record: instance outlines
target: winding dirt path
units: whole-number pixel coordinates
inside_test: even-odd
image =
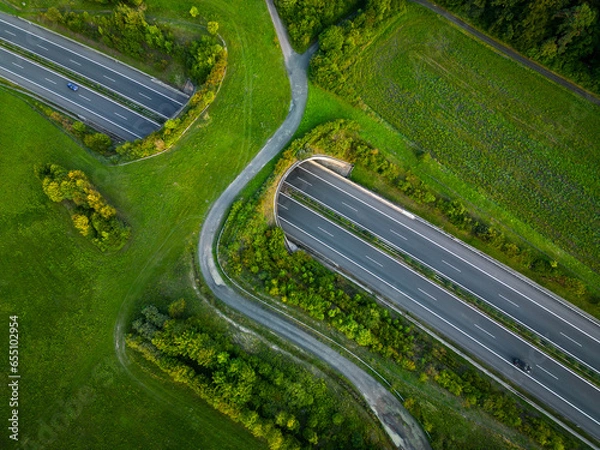
[[[302,55],[295,53],[290,46],[286,31],[277,14],[272,0],[266,0],[279,40],[284,57],[292,91],[292,99],[288,115],[283,123],[251,162],[228,187],[212,206],[202,226],[199,243],[198,255],[201,271],[209,288],[224,303],[303,349],[320,358],[347,378],[358,390],[377,417],[396,446],[403,449],[431,449],[421,428],[396,397],[365,371],[280,315],[246,298],[226,283],[221,275],[214,251],[221,228],[231,205],[248,182],[253,179],[264,166],[281,151],[288,142],[299,125],[306,106],[308,91],[307,69],[310,58],[316,49],[315,45]]]

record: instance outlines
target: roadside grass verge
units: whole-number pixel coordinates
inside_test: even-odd
[[[229,45],[230,67],[220,93],[211,107],[207,119],[197,123],[171,152],[150,160],[119,167],[107,167],[76,144],[58,128],[32,110],[22,96],[0,89],[1,140],[3,148],[0,158],[0,248],[3,256],[0,260],[0,314],[4,319],[13,314],[20,315],[22,380],[20,413],[21,437],[44,443],[48,449],[139,448],[262,448],[243,430],[180,390],[150,378],[134,364],[129,368],[136,378],[122,372],[115,356],[113,336],[116,319],[133,317],[136,299],[162,274],[183,288],[192,282],[175,271],[196,246],[201,223],[211,203],[261,147],[286,116],[289,104],[289,85],[264,1],[237,0],[224,7],[216,0],[208,0],[202,4],[220,24],[220,31]],[[34,172],[34,165],[53,161],[69,168],[82,169],[130,224],[133,232],[129,243],[117,254],[103,255],[73,229],[67,212],[45,198]],[[169,2],[169,19],[189,10],[188,2]],[[0,438],[1,448],[13,448],[4,433]],[[7,333],[1,333],[0,348],[7,348]],[[8,403],[0,407],[3,417],[8,417]],[[1,387],[0,396],[6,399],[6,387]]]
[[[429,154],[445,170],[464,180],[483,196],[557,245],[557,257],[570,269],[585,276],[585,271],[573,261],[564,260],[563,255],[570,254],[595,271],[595,285],[599,287],[600,255],[599,217],[600,191],[597,169],[600,165],[600,108],[585,101],[482,45],[431,12],[417,5],[409,4],[407,12],[381,33],[362,54],[352,73],[352,82],[365,109],[373,111],[413,143],[417,154]],[[504,223],[546,251],[548,247],[511,220]],[[463,190],[454,182],[455,191]]]

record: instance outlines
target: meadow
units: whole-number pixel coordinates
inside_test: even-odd
[[[409,3],[407,13],[395,21],[364,50],[351,74],[352,83],[360,96],[362,107],[395,129],[407,139],[416,154],[428,153],[445,171],[460,179],[496,206],[558,246],[557,260],[569,253],[594,271],[588,279],[596,278],[600,268],[600,181],[597,176],[600,165],[600,109],[491,50],[420,6]],[[574,261],[566,264],[570,269],[583,273]],[[509,227],[518,226],[511,220],[503,224]]]
[[[118,317],[131,317],[147,295],[160,297],[163,290],[189,296],[196,295],[191,282],[192,255],[203,218],[210,205],[276,129],[286,115],[289,103],[289,88],[283,62],[265,4],[262,0],[222,2],[210,0],[198,5],[201,15],[220,22],[220,32],[228,44],[230,65],[222,89],[204,121],[199,121],[173,150],[158,157],[125,166],[107,166],[35,111],[28,98],[0,88],[0,142],[3,148],[0,157],[0,316],[8,328],[8,315],[19,315],[20,341],[20,442],[17,448],[4,431],[0,436],[0,448],[88,449],[92,448],[205,449],[264,448],[264,444],[186,391],[151,374],[141,366],[133,364],[125,370],[116,360],[113,333]],[[65,208],[46,199],[33,167],[50,162],[85,172],[101,193],[121,212],[132,229],[131,239],[121,251],[103,254],[73,228]],[[148,11],[172,20],[190,21],[188,2],[150,2]],[[8,335],[0,333],[0,348],[6,352]],[[3,401],[0,410],[1,417],[8,418],[8,403]],[[7,398],[7,386],[0,387],[0,398]],[[43,7],[55,2],[36,2],[29,6]]]

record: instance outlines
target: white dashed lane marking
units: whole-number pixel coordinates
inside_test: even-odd
[[[437,299],[433,296],[420,288],[417,289],[422,293],[435,301],[437,301]]]
[[[326,230],[319,226],[318,225],[318,229],[322,231],[324,233],[330,236],[330,237],[334,237],[334,235]]]
[[[367,255],[365,255],[365,257],[374,263],[383,268],[383,264],[382,264],[379,262],[375,260]]]
[[[499,294],[500,297],[506,301],[510,303],[514,306],[516,307],[520,307],[520,306],[503,295],[501,294]]]
[[[491,333],[486,330],[477,324],[474,324],[474,326],[485,333],[491,337],[495,339],[495,336]]]
[[[536,368],[537,367],[555,379],[558,380],[558,377],[557,377],[553,374],[539,365],[536,364]]]
[[[461,271],[460,269],[444,260],[440,260],[443,261],[441,262],[447,265],[460,273]]]
[[[577,341],[569,336],[562,332],[560,332],[560,334],[574,343],[580,347],[582,347],[582,344]]]
[[[401,238],[405,240],[409,240],[406,237],[398,233],[392,229],[390,229],[390,232]]]
[[[358,211],[357,209],[350,205],[342,201],[342,204],[348,208],[356,212]]]

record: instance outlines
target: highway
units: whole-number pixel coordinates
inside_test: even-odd
[[[277,212],[280,224],[290,240],[333,263],[340,270],[391,301],[400,311],[407,311],[414,317],[458,345],[496,371],[504,375],[521,388],[596,438],[600,438],[600,389],[562,365],[548,357],[530,344],[413,270],[334,223],[281,192],[277,200]],[[526,374],[513,366],[512,361],[516,357],[525,360],[533,367],[531,374]]]
[[[286,184],[296,189],[381,239],[394,248],[410,256],[489,304],[591,369],[600,374],[600,327],[598,323],[531,281],[443,232],[420,218],[404,213],[398,208],[317,163],[308,161],[299,166],[286,177]]]
[[[7,79],[29,91],[75,114],[83,121],[93,122],[104,130],[125,140],[133,140],[142,138],[160,127],[159,123],[155,122],[124,106],[87,88],[80,86],[78,91],[74,92],[67,87],[68,79],[61,75],[23,57],[0,47],[0,76]]]
[[[185,94],[152,78],[148,75],[89,48],[29,22],[0,12],[0,39],[20,47],[84,77],[117,93],[121,96],[161,116],[166,119],[174,116],[187,101],[189,97]]]

